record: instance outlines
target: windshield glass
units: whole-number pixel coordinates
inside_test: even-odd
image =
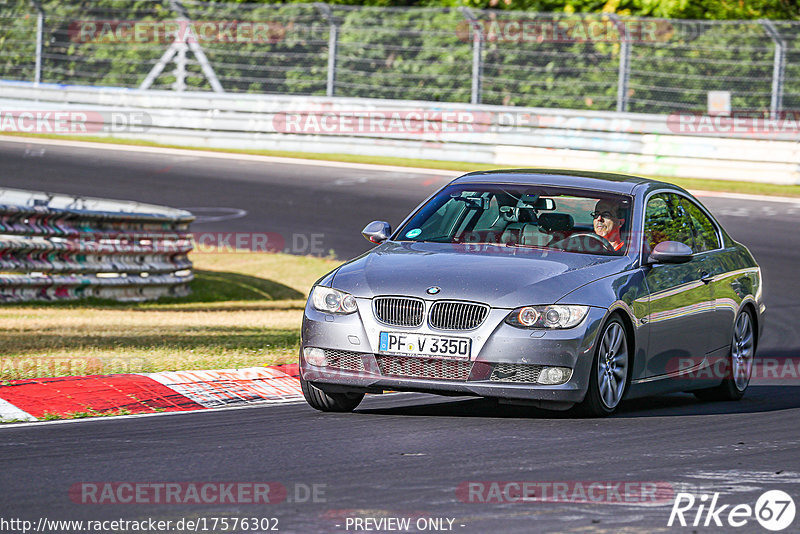
[[[555,187],[485,184],[459,184],[446,187],[421,208],[397,233],[396,240],[403,241],[487,244],[554,249],[578,253],[609,255],[623,255],[628,249],[631,205],[631,197],[617,194]]]

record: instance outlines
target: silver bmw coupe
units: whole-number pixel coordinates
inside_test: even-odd
[[[697,198],[677,186],[633,176],[578,171],[508,170],[470,173],[451,182],[419,205],[394,232],[386,221],[370,222],[362,234],[378,246],[329,273],[313,286],[304,313],[300,356],[301,386],[308,404],[321,411],[353,411],[368,392],[407,391],[488,397],[501,401],[600,416],[612,414],[623,399],[688,390],[703,399],[738,400],[747,389],[765,312],[760,268],[747,248],[732,239]]]

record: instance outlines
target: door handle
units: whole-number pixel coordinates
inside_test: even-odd
[[[700,274],[700,279],[703,283],[707,284],[713,281],[714,279],[714,275],[709,273],[703,270]]]

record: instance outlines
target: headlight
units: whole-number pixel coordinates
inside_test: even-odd
[[[319,311],[327,313],[340,314],[350,314],[357,311],[356,299],[350,294],[335,289],[319,286],[315,286],[312,290],[311,297],[311,301],[314,308]]]
[[[536,328],[559,329],[571,328],[579,324],[584,318],[588,312],[589,306],[567,305],[549,305],[547,306],[528,306],[515,309],[508,315],[505,321],[510,325],[522,328]]]

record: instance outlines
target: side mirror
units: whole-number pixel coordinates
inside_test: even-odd
[[[657,244],[653,249],[648,259],[648,263],[655,264],[659,263],[668,264],[680,264],[688,262],[693,258],[693,250],[688,246],[682,243],[673,241],[664,241]]]
[[[384,221],[373,221],[366,226],[362,231],[362,235],[369,241],[376,244],[386,241],[390,237],[392,232],[390,224]]]

